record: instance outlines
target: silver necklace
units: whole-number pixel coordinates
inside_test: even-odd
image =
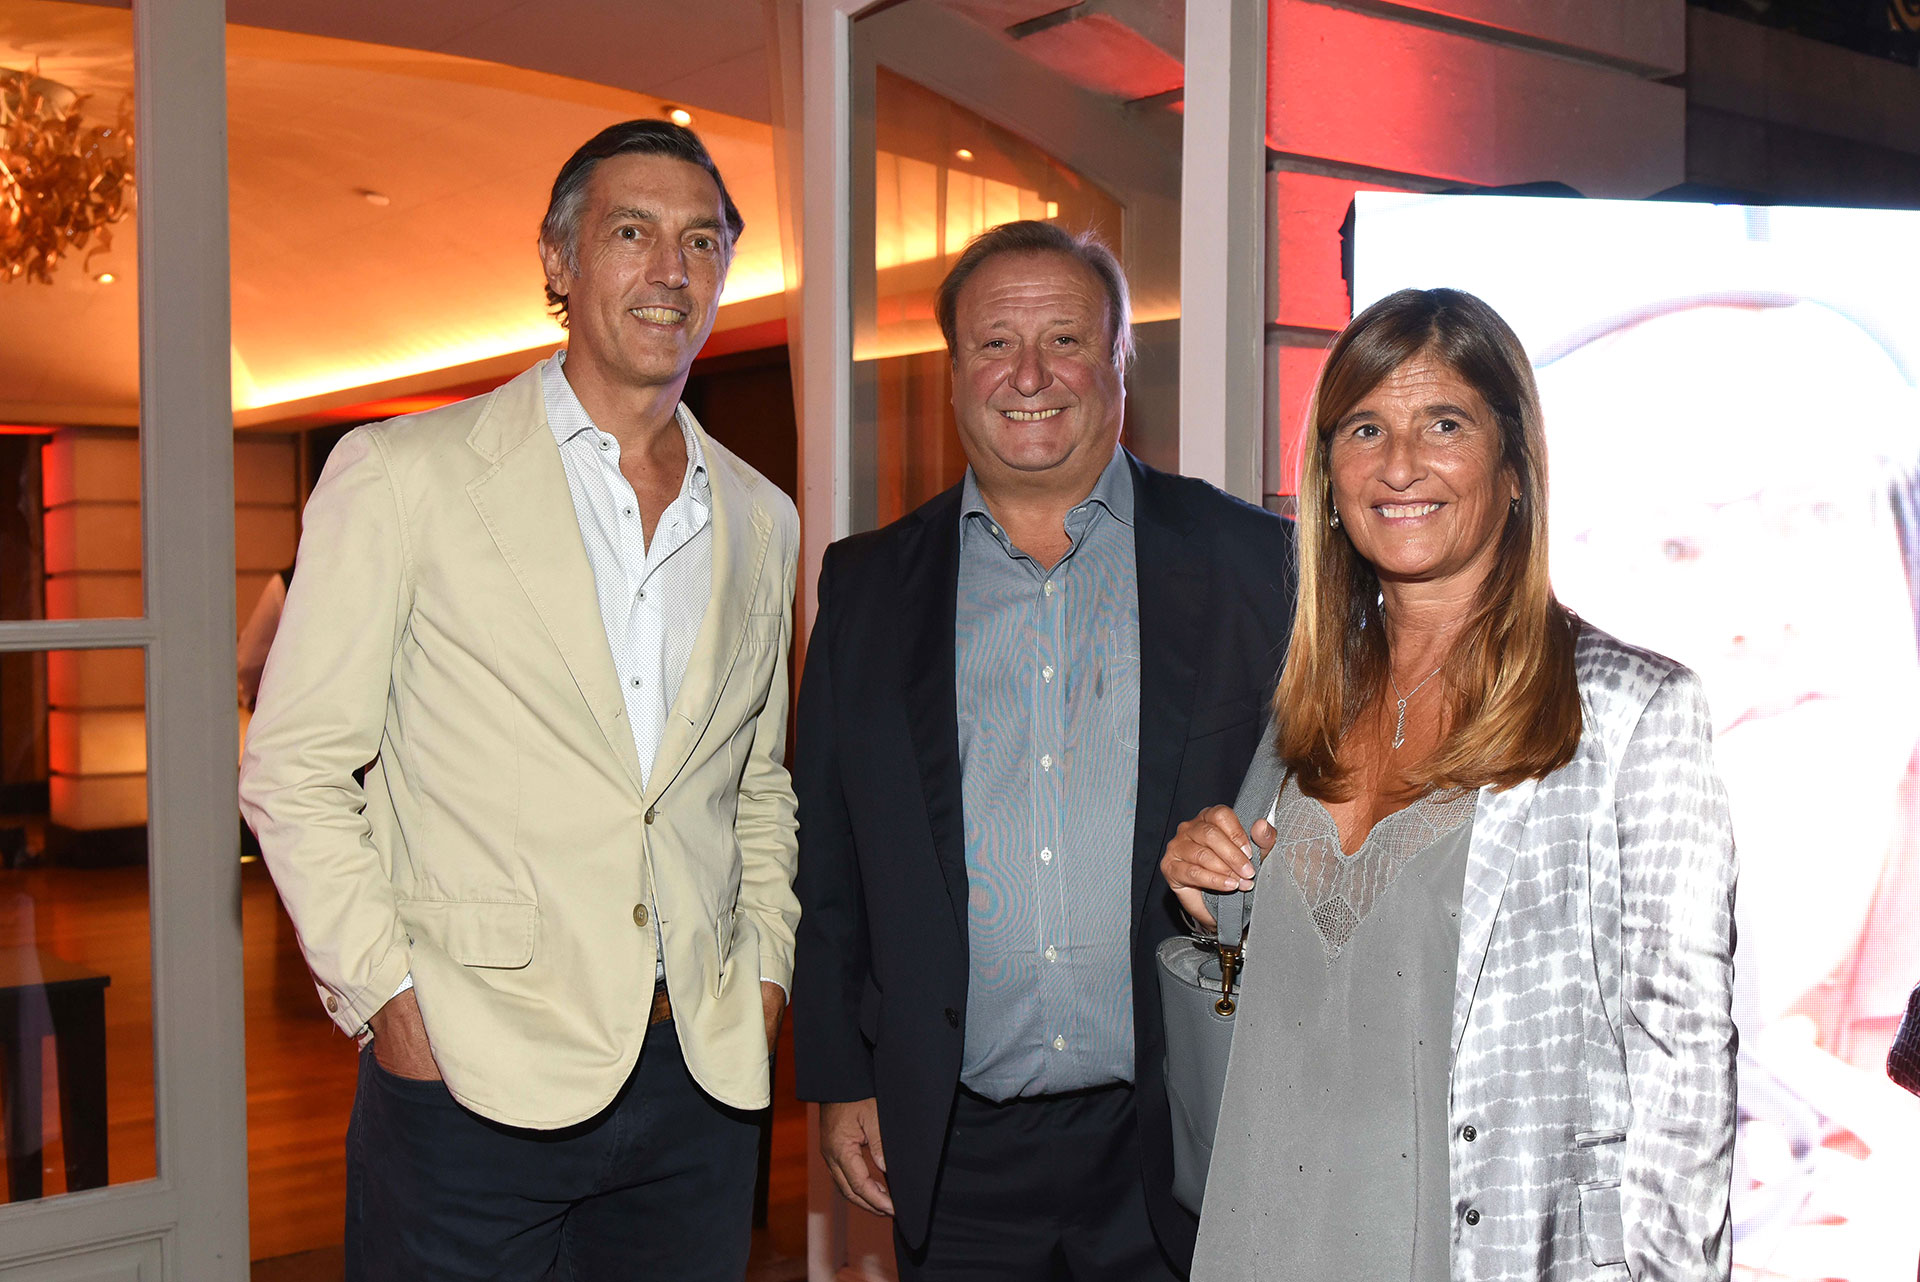
[[[1403,744],[1408,702],[1415,695],[1443,669],[1444,665],[1437,667],[1409,692],[1401,694],[1389,663],[1389,679],[1397,699],[1397,713],[1395,729],[1391,747],[1397,751]]]

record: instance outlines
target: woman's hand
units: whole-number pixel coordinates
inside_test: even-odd
[[[1216,923],[1204,903],[1201,891],[1226,892],[1252,890],[1255,868],[1252,861],[1255,845],[1263,853],[1272,846],[1277,832],[1264,818],[1254,824],[1251,841],[1234,811],[1229,806],[1214,806],[1179,826],[1164,855],[1160,868],[1185,912],[1200,925],[1211,929]]]

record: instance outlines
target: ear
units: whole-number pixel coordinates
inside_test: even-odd
[[[542,239],[539,243],[539,251],[547,284],[555,293],[566,297],[571,291],[573,273],[568,262],[568,255],[562,248]]]

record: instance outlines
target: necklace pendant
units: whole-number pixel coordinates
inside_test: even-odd
[[[1391,747],[1396,750],[1404,744],[1404,734],[1407,706],[1407,700],[1403,698],[1397,702],[1397,717],[1394,735]]]

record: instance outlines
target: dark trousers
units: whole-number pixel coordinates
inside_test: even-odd
[[[962,1089],[957,1102],[935,1193],[928,1241],[918,1250],[910,1249],[896,1233],[896,1256],[901,1282],[1172,1282],[1179,1276],[1156,1242],[1148,1218],[1132,1089],[1119,1086],[997,1104]]]
[[[638,1066],[609,1109],[587,1122],[559,1131],[523,1130],[489,1121],[460,1106],[441,1083],[401,1079],[378,1067],[371,1050],[363,1051],[347,1141],[346,1282],[624,1282],[629,1279],[740,1282],[747,1262],[759,1135],[757,1116],[723,1106],[702,1092],[686,1070],[672,1021],[651,1028]]]

